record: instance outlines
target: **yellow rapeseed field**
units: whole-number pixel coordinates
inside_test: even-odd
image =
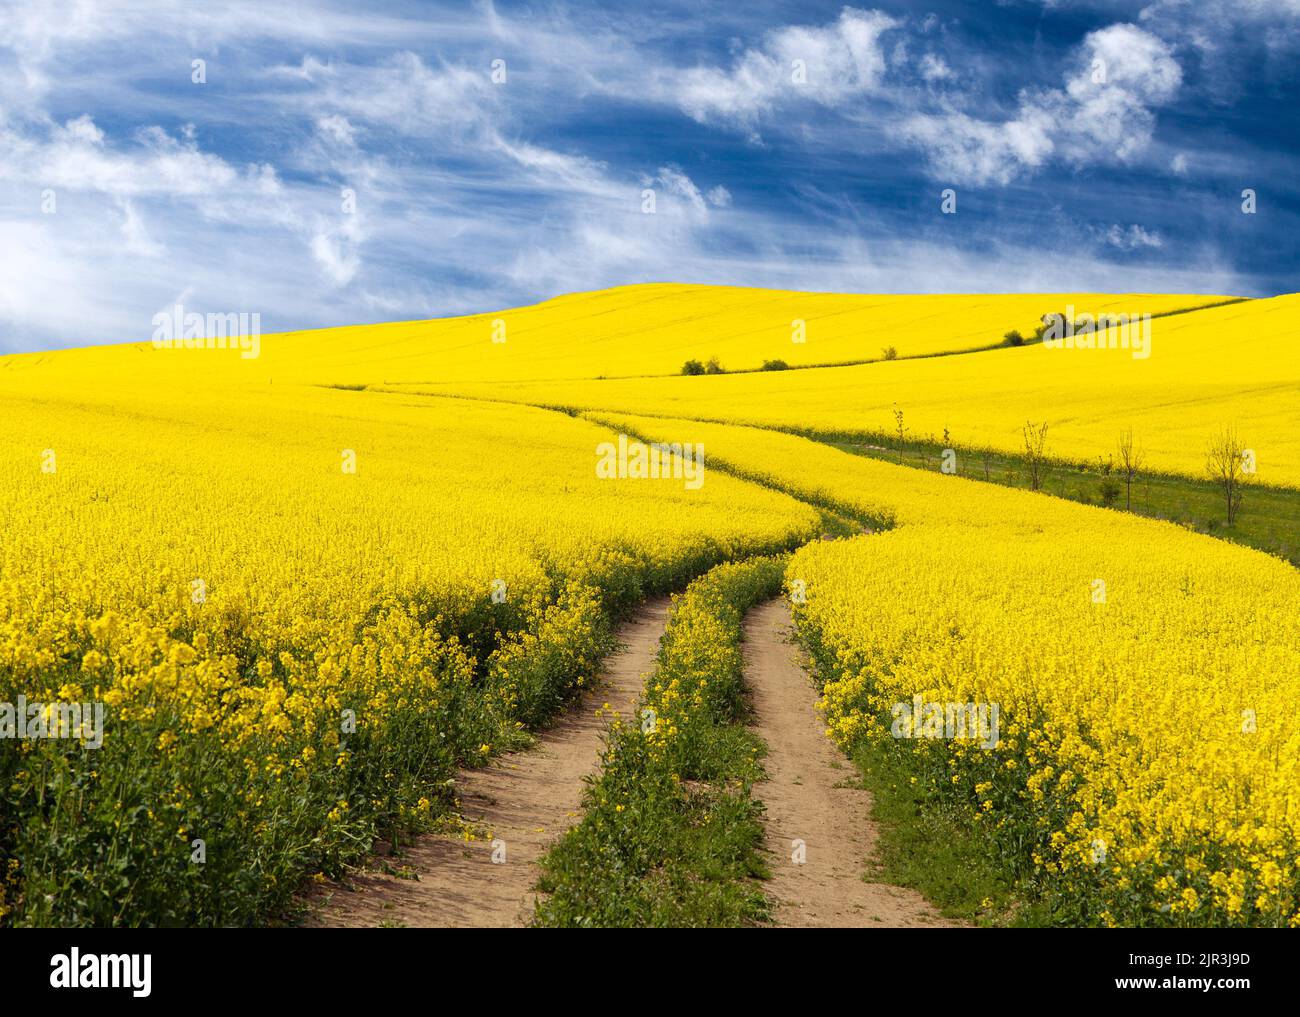
[[[175,376],[102,384],[61,371],[72,355],[0,376],[0,703],[105,703],[102,747],[85,751],[77,741],[0,739],[0,910],[22,905],[10,920],[60,923],[247,921],[292,892],[305,868],[323,868],[368,845],[375,830],[429,809],[428,788],[523,724],[541,720],[606,649],[610,615],[651,590],[676,587],[718,561],[793,545],[813,534],[817,514],[789,498],[719,475],[694,491],[673,478],[612,482],[596,477],[596,448],[613,435],[589,422],[529,408],[281,385],[204,385],[203,366],[229,351],[140,352],[120,346],[120,359],[171,358]],[[110,842],[135,875],[105,872],[101,849]],[[205,863],[191,860],[196,840],[204,840]]]
[[[647,285],[565,298],[497,315],[262,337],[256,358],[228,349],[158,349],[147,343],[0,358],[0,704],[35,703],[25,721],[47,726],[69,703],[103,704],[102,738],[0,738],[0,924],[252,924],[280,914],[307,874],[338,871],[380,836],[399,837],[445,812],[456,767],[485,760],[557,710],[609,649],[612,620],[648,592],[680,588],[713,565],[799,547],[786,574],[802,635],[818,654],[830,735],[849,750],[867,739],[906,751],[917,780],[969,812],[1081,923],[1300,924],[1300,736],[1291,718],[1300,692],[1300,577],[1281,561],[1153,521],[850,456],[815,441],[735,424],[858,434],[887,433],[899,407],[915,437],[951,430],[954,445],[1015,449],[1026,418],[1051,422],[1049,453],[1084,458],[1110,450],[1120,429],[1133,426],[1155,469],[1199,473],[1209,433],[1230,423],[1257,452],[1260,480],[1300,486],[1300,441],[1294,426],[1300,296],[1253,301],[1154,319],[1151,354],[1029,346],[836,368],[672,378],[687,357],[748,369],[776,357],[795,365],[974,349],[1067,303],[1093,311],[1173,311],[1214,297],[862,297]],[[620,434],[704,444],[709,479],[601,479],[597,447]],[[996,739],[894,738],[897,704],[997,705]],[[815,541],[824,508],[888,530],[848,540]],[[575,418],[540,406],[594,408]]]
[[[536,305],[462,317],[356,326],[261,336],[257,358],[213,358],[203,369],[207,384],[226,379],[241,385],[255,382],[439,386],[454,382],[490,383],[678,375],[686,361],[717,358],[726,370],[755,370],[768,360],[782,360],[791,365],[850,363],[881,359],[889,347],[902,357],[984,348],[999,343],[1010,329],[1029,335],[1043,314],[1073,306],[1096,313],[1158,313],[1223,301],[1228,297],[1169,294],[991,294],[910,296],[816,293],[680,284],[645,284],[558,297]],[[34,354],[0,360],[0,371],[58,362],[60,371],[100,379],[129,373],[175,378],[172,364],[143,342],[126,358],[119,347]]]
[[[663,441],[703,441],[717,462],[809,498],[893,525],[886,533],[810,544],[796,553],[787,573],[798,623],[822,665],[828,734],[848,749],[860,739],[895,740],[900,704],[928,723],[933,705],[978,703],[999,708],[996,738],[899,737],[896,743],[915,755],[917,778],[956,801],[1016,853],[1028,844],[1035,877],[1071,902],[1078,920],[1110,924],[1300,925],[1300,730],[1294,721],[1300,688],[1300,574],[1285,563],[1159,522],[855,457],[797,437],[738,427],[665,419],[596,415],[604,423]]]
[[[1049,423],[1047,454],[1075,461],[1114,454],[1119,433],[1129,427],[1146,451],[1148,469],[1193,476],[1203,475],[1208,443],[1224,427],[1235,427],[1245,446],[1255,449],[1259,482],[1300,487],[1300,294],[1151,319],[1150,356],[1134,359],[1133,349],[1050,349],[1042,345],[803,372],[775,372],[701,378],[663,378],[491,386],[491,397],[576,407],[742,423],[810,433],[854,435],[877,439],[894,433],[894,411],[902,409],[909,438],[939,440],[947,428],[952,443],[964,449],[992,448],[1011,453],[1023,451],[1023,425],[1028,421]],[[487,386],[457,385],[456,391],[487,395]],[[927,298],[914,298],[921,316]]]

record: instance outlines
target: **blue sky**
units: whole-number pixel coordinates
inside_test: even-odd
[[[149,337],[153,314],[177,301],[198,312],[260,312],[264,331],[497,310],[578,289],[665,280],[866,292],[1165,291],[1266,295],[1296,290],[1300,231],[1300,0],[1023,0],[905,3],[480,3],[304,4],[0,0],[0,350],[26,350]],[[956,215],[941,213],[943,189],[956,191]],[[1242,214],[1242,192],[1257,192],[1257,213]]]

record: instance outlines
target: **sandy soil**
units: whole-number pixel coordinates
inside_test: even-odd
[[[769,746],[765,765],[770,779],[754,788],[767,810],[767,844],[773,876],[767,888],[777,902],[776,924],[797,927],[895,927],[949,924],[915,891],[864,880],[863,874],[878,833],[870,817],[871,793],[846,785],[858,776],[852,765],[825,736],[823,720],[815,705],[818,697],[805,668],[800,651],[790,641],[790,617],[786,603],[778,598],[752,610],[746,619],[746,674],[756,714],[754,728]],[[803,841],[804,864],[794,863],[795,841]]]

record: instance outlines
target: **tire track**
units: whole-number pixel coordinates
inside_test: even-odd
[[[783,598],[757,606],[745,619],[746,681],[751,691],[755,717],[753,727],[768,745],[765,766],[769,779],[754,788],[766,807],[767,842],[773,875],[767,889],[776,901],[776,924],[794,927],[900,927],[952,925],[915,890],[866,881],[863,874],[877,837],[877,827],[871,816],[871,794],[857,785],[857,772],[825,735],[816,694],[797,648],[791,642],[791,618]],[[803,864],[792,859],[802,843]]]
[[[642,689],[643,676],[652,669],[671,603],[667,597],[648,601],[617,633],[622,647],[606,659],[601,678],[527,750],[498,757],[482,768],[462,771],[456,782],[463,817],[487,830],[487,838],[473,841],[438,835],[421,836],[396,861],[415,879],[394,876],[370,867],[350,878],[350,887],[334,889],[304,925],[323,927],[370,927],[388,925],[420,927],[522,927],[531,920],[539,860],[553,841],[579,819],[585,776],[596,771],[609,716],[595,713],[606,703],[625,717],[631,715]],[[492,841],[504,842],[505,861],[494,865]]]

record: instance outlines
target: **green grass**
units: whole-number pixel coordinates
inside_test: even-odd
[[[1000,860],[1001,851],[995,840],[969,818],[920,790],[904,758],[881,744],[865,742],[856,747],[851,757],[861,776],[861,786],[873,794],[872,814],[879,831],[869,872],[872,880],[916,889],[948,917],[989,926],[1043,926],[1052,924],[1049,907],[1029,887],[1019,884],[1016,869]]]
[[[780,592],[785,559],[772,557],[719,566],[691,585],[676,603],[633,723],[611,727],[601,771],[586,790],[583,818],[545,856],[539,888],[548,896],[538,902],[534,923],[538,927],[733,927],[759,924],[769,918],[769,905],[759,882],[767,873],[763,855],[762,805],[752,797],[752,784],[761,777],[762,742],[745,726],[748,714],[741,647],[745,611]]]
[[[1210,481],[1171,475],[1144,473],[1136,478],[1131,489],[1131,512],[1152,518],[1169,520],[1186,528],[1274,554],[1300,567],[1300,491],[1252,484],[1246,487],[1242,508],[1232,527],[1227,525],[1224,496]],[[1113,471],[1107,476],[1098,464],[1058,462],[1048,465],[1040,493],[1088,504],[1103,505],[1103,483],[1109,480],[1119,486],[1118,496],[1111,508],[1124,512],[1126,503],[1123,478]],[[1031,487],[1029,467],[1023,457],[964,449],[955,445],[958,476],[1027,490]],[[887,447],[841,436],[825,436],[817,439],[849,453],[939,473],[944,445],[928,442],[910,442],[903,445],[901,455],[897,443]]]

